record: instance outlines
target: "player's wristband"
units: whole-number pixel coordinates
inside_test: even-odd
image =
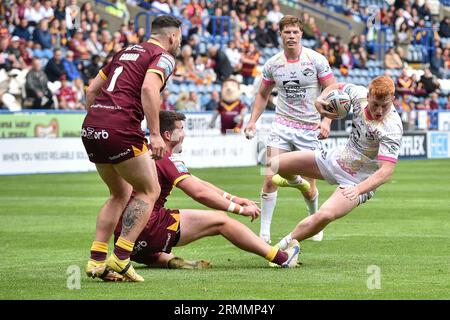
[[[227,199],[231,201],[234,201],[232,200],[236,197],[234,196],[233,196],[230,194],[226,192],[224,192],[222,196]]]
[[[227,210],[228,212],[238,214],[242,214],[244,209],[243,208],[243,207],[238,204],[234,203],[235,202],[230,201],[230,204]]]

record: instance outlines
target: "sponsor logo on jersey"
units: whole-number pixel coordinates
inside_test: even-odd
[[[121,61],[136,61],[140,56],[140,54],[136,53],[123,53],[119,59]]]
[[[173,72],[174,66],[174,61],[172,57],[168,54],[163,53],[159,58],[159,60],[157,64],[157,67],[161,68],[163,70],[166,77],[166,78]]]
[[[308,68],[307,68],[303,70],[302,71],[303,75],[310,77],[310,76],[314,75],[314,71],[312,69]]]
[[[133,45],[131,46],[126,48],[124,51],[127,51],[134,50],[142,52],[146,52],[146,51],[142,46],[138,45]]]
[[[109,134],[106,130],[102,129],[101,131],[96,131],[94,128],[88,127],[84,128],[82,128],[81,133],[81,137],[92,140],[106,140],[109,138]]]

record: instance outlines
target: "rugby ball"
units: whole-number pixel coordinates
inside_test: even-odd
[[[323,107],[328,112],[336,114],[338,119],[341,119],[346,117],[350,111],[351,106],[350,102],[350,98],[348,94],[341,90],[337,89],[331,91],[325,99],[325,101],[329,102],[329,105]]]

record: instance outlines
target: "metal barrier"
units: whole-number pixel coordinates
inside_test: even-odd
[[[221,48],[225,44],[232,40],[231,25],[231,20],[229,16],[221,16],[219,17],[215,16],[211,16],[207,23],[211,23],[211,33],[209,37],[205,35],[206,29],[205,22],[206,18],[202,20],[202,36],[204,39],[208,39],[208,43],[217,44],[215,43],[219,42]],[[224,31],[228,32],[226,36],[224,36]],[[218,42],[217,39],[218,35],[220,37]],[[219,27],[218,29],[217,31],[217,27]]]
[[[434,32],[432,28],[417,28],[413,30],[413,40],[411,44],[414,46],[420,45],[420,49],[422,54],[422,64],[429,63],[433,54],[435,50],[434,37]],[[421,34],[420,39],[418,42],[416,38],[419,33]]]

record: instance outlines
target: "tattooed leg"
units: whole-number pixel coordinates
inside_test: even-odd
[[[134,242],[144,227],[148,220],[150,213],[150,205],[144,201],[140,199],[135,197],[131,201],[126,208],[123,215],[121,237],[122,237],[130,241]]]

